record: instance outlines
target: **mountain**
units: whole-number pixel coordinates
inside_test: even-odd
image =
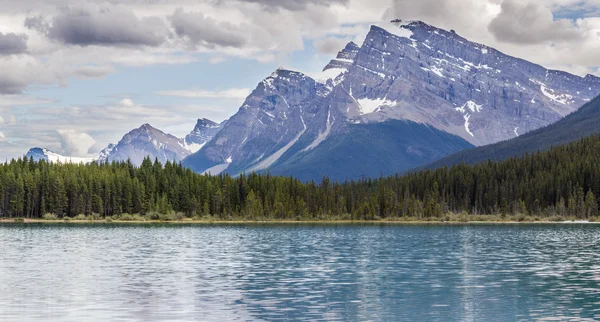
[[[192,153],[197,152],[219,132],[225,122],[219,123],[204,118],[198,120],[194,129],[183,139],[181,139],[165,133],[147,124],[131,131],[124,136],[118,144],[110,144],[99,153],[98,157],[94,158],[83,158],[64,156],[44,148],[34,148],[30,149],[26,156],[32,157],[36,160],[42,159],[54,162],[58,161],[62,162],[85,163],[91,162],[96,160],[102,162],[109,161],[124,161],[129,159],[135,164],[139,165],[147,155],[153,160],[156,158],[163,164],[168,160],[174,162],[179,162]]]
[[[65,156],[59,154],[45,148],[31,148],[26,154],[26,158],[32,158],[36,161],[44,160],[48,162],[74,163],[87,163],[95,161],[95,158],[85,158]]]
[[[292,156],[284,162],[275,164],[267,170],[272,174],[279,175],[292,176],[303,181],[317,180],[325,176],[333,180],[342,181],[365,177],[372,178],[391,175],[426,163],[430,160],[437,160],[447,155],[474,147],[461,138],[436,129],[432,127],[405,120],[389,120],[381,123],[351,124],[342,130],[332,135],[312,150],[296,154]]]
[[[185,137],[185,142],[186,148],[192,152],[196,152],[199,150],[217,134],[222,128],[225,122],[221,123],[220,124],[205,118],[201,118],[203,119],[198,119],[197,123],[191,133]]]
[[[192,153],[186,147],[184,140],[163,132],[155,128],[148,124],[145,124],[140,127],[131,131],[123,136],[123,138],[115,145],[110,145],[100,153],[98,161],[102,162],[109,161],[123,161],[130,159],[133,164],[137,165],[141,164],[144,158],[148,156],[154,160],[156,157],[160,163],[166,163],[166,161],[179,162]]]
[[[419,163],[424,165],[448,154],[468,147],[486,145],[515,137],[558,121],[600,93],[600,79],[590,75],[581,77],[543,67],[502,53],[491,47],[471,42],[452,31],[446,31],[421,22],[404,22],[397,20],[383,26],[372,26],[362,46],[350,43],[318,74],[312,75],[281,68],[261,82],[245,101],[239,110],[203,149],[186,158],[183,163],[197,172],[237,174],[254,171],[266,171],[287,175],[302,173],[306,179],[317,179],[330,173],[320,160],[335,162],[341,179],[357,178],[363,173],[372,175],[404,171]],[[366,154],[371,161],[383,155],[406,161],[370,163],[363,159]],[[429,141],[427,136],[417,138],[406,134],[409,129],[420,135],[439,135],[442,139]],[[401,127],[380,135],[378,129],[389,129],[390,124]],[[366,141],[357,142],[357,135]]]
[[[436,129],[428,125],[407,121],[392,120],[378,123],[362,123],[348,120],[343,107],[352,103],[352,98],[343,88],[335,87],[333,79],[329,79],[323,84],[304,74],[292,70],[279,69],[259,85],[246,100],[243,106],[202,150],[186,158],[182,164],[200,173],[218,174],[224,171],[235,175],[243,172],[268,171],[276,174],[293,175],[306,180],[316,180],[326,175],[335,180],[357,179],[363,176],[375,176],[402,171],[433,161],[451,153],[474,146],[461,138]]]
[[[572,112],[600,93],[600,79],[590,75],[584,78],[559,71],[554,71],[518,58],[506,55],[490,47],[469,41],[453,32],[439,29],[421,22],[402,22],[397,20],[384,28],[373,26],[356,57],[355,62],[348,70],[339,86],[344,87],[358,103],[359,110],[350,109],[349,116],[362,122],[377,122],[389,119],[407,119],[431,125],[441,130],[460,136],[477,146],[485,145],[509,139],[552,123]]]
[[[512,157],[521,156],[527,153],[547,150],[554,146],[563,145],[596,134],[600,133],[600,97],[596,97],[591,101],[583,106],[577,111],[569,115],[557,122],[553,124],[513,139],[486,146],[459,152],[435,162],[426,168],[438,168],[444,166],[449,166],[461,163],[475,164],[489,160],[498,161]]]

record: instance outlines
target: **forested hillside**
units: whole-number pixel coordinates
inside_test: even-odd
[[[169,161],[165,165],[145,159],[140,168],[128,162],[80,165],[68,164],[55,164],[24,159],[14,160],[7,164],[0,165],[0,218],[40,218],[44,216],[70,217],[85,215],[97,218],[127,214],[139,214],[156,220],[163,214],[179,212],[181,216],[220,219],[371,219],[406,217],[423,219],[442,216],[448,212],[467,212],[475,214],[554,216],[576,216],[582,218],[598,215],[597,197],[600,191],[600,136],[594,136],[544,152],[494,163],[489,162],[473,166],[463,165],[373,180],[369,179],[339,184],[326,179],[319,183],[305,183],[293,178],[253,174],[233,178],[227,175],[202,176]]]

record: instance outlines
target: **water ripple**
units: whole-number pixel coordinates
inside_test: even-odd
[[[593,225],[462,225],[440,226],[330,225],[219,225],[205,226],[145,225],[20,225],[0,224],[0,321],[88,321],[92,320],[131,321],[250,321],[271,320],[318,321],[388,321],[392,320],[465,321],[591,320],[600,317],[600,227]]]

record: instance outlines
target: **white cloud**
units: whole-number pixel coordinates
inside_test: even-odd
[[[22,95],[0,95],[0,107],[15,106],[35,105],[42,104],[50,103],[51,100]]]
[[[0,142],[6,142],[7,140],[7,139],[4,133],[2,132],[0,132]]]
[[[0,113],[7,121],[0,127],[3,133],[11,140],[3,144],[0,150],[0,160],[20,156],[26,153],[31,147],[44,147],[61,154],[82,157],[91,157],[109,144],[118,142],[124,134],[145,123],[149,123],[158,128],[179,137],[183,137],[193,130],[197,119],[206,118],[219,122],[227,118],[237,111],[241,103],[226,99],[211,100],[210,103],[177,105],[173,104],[166,105],[146,105],[140,104],[129,98],[123,98],[114,102],[102,105],[68,106],[64,107],[51,104],[27,107],[26,115],[34,115],[35,118],[23,117],[18,119],[18,123],[11,123],[6,113],[13,113],[18,112],[23,108],[16,106],[0,109]]]
[[[69,156],[80,157],[85,157],[92,156],[90,150],[97,142],[88,134],[79,130],[73,129],[63,129],[57,131],[63,151]]]
[[[423,20],[428,23],[446,29],[453,29],[462,36],[470,40],[485,44],[511,55],[526,59],[549,68],[564,70],[581,75],[596,72],[600,62],[600,56],[596,55],[600,48],[600,17],[580,17],[573,22],[557,19],[553,12],[561,12],[569,8],[577,7],[588,12],[598,12],[599,1],[553,0],[532,0],[515,2],[517,0],[424,0],[420,1],[404,0],[394,0],[392,5],[383,16],[385,19],[396,18],[418,20]]]
[[[500,13],[490,22],[489,27],[490,32],[500,41],[509,42],[520,44],[536,44],[550,41],[555,42],[565,41],[563,42],[581,41],[585,34],[586,30],[581,30],[571,21],[565,19],[559,20],[555,20],[551,9],[544,6],[538,3],[523,3],[522,1],[510,0],[506,0],[502,3]]]
[[[219,91],[195,90],[170,90],[160,91],[155,94],[163,96],[171,96],[189,98],[219,99],[245,99],[251,92],[251,90],[246,88],[235,88],[231,89]]]
[[[164,43],[169,35],[169,31],[164,21],[158,17],[137,17],[131,9],[124,5],[107,5],[88,2],[60,7],[50,22],[43,16],[30,16],[25,21],[25,27],[40,32],[50,39],[67,45],[88,46],[159,46]]]
[[[33,146],[44,146],[59,152],[62,147],[56,129],[71,129],[88,135],[99,144],[114,142],[126,132],[146,122],[182,135],[193,128],[195,118],[206,117],[219,121],[233,114],[240,104],[229,99],[242,100],[249,94],[249,89],[227,87],[247,85],[214,84],[225,89],[213,91],[193,88],[166,90],[154,93],[164,96],[198,99],[198,104],[165,106],[140,104],[129,98],[107,104],[97,103],[64,107],[36,97],[35,91],[42,86],[68,86],[71,78],[100,78],[130,67],[141,68],[151,65],[187,64],[199,61],[219,63],[240,57],[261,62],[276,62],[281,65],[296,65],[295,57],[315,57],[314,53],[292,56],[288,54],[304,49],[304,44],[312,42],[317,52],[333,56],[349,39],[361,44],[371,24],[392,18],[419,19],[439,27],[456,30],[461,36],[495,47],[503,52],[530,60],[545,66],[582,74],[597,70],[600,65],[600,13],[598,0],[505,0],[350,0],[340,1],[318,0],[293,1],[257,0],[175,0],[165,1],[128,0],[118,1],[90,0],[75,6],[68,0],[0,0],[0,31],[9,37],[4,51],[13,55],[0,55],[0,115],[4,120],[2,127],[3,137],[10,136],[10,143],[5,139],[0,150],[0,157],[20,155]],[[42,17],[34,26],[43,33],[26,28],[24,22],[26,17]],[[81,146],[73,148],[73,143],[64,145],[70,150],[85,154],[91,140]],[[556,18],[581,13],[585,15],[573,21],[563,21]],[[90,19],[82,19],[73,14],[78,10]],[[179,14],[176,26],[172,19],[175,14]],[[266,75],[256,75],[255,83]],[[169,80],[157,79],[158,84]],[[141,92],[133,95],[152,95]],[[107,8],[106,13],[97,8]]]
[[[131,107],[135,105],[131,99],[129,98],[125,98],[121,100],[120,103],[122,105],[125,107]]]
[[[351,39],[334,37],[324,37],[326,38],[321,38],[314,41],[314,46],[319,53],[324,54],[334,55],[342,49],[345,45],[351,41]]]

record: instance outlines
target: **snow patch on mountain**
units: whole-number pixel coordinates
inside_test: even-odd
[[[455,108],[455,110],[463,114],[464,124],[465,129],[467,133],[473,137],[475,137],[471,130],[470,129],[470,119],[473,114],[473,113],[477,113],[481,112],[482,108],[483,105],[479,105],[472,101],[468,101],[460,107]],[[469,111],[466,110],[468,109]]]
[[[200,144],[194,143],[189,144],[186,142],[184,142],[181,146],[192,153],[194,153],[200,150],[205,146],[207,142],[204,142]]]
[[[573,96],[568,94],[556,94],[555,90],[548,88],[544,85],[542,84],[541,86],[541,90],[544,95],[553,101],[558,103],[561,104],[566,105],[570,104],[572,99],[573,99]]]
[[[469,121],[472,114],[471,114],[468,113],[463,116],[465,121],[464,126],[467,133],[473,137],[474,137],[474,134],[470,131],[469,127],[470,123]]]
[[[214,175],[212,176],[218,175],[227,169],[230,165],[229,163],[224,163],[226,164],[220,164],[207,169],[200,174],[205,175]]]
[[[93,162],[97,159],[95,158],[73,157],[69,156],[65,156],[54,152],[48,149],[44,148],[32,148],[27,152],[26,157],[28,158],[32,158],[37,161],[42,160],[53,163],[62,163],[85,164]]]
[[[276,162],[279,158],[293,146],[306,131],[306,125],[305,128],[293,138],[290,142],[280,149],[271,155],[261,161],[257,164],[248,169],[248,172],[260,171],[266,169]]]
[[[99,153],[98,160],[102,161],[103,160],[107,160],[108,156],[111,155],[111,154],[116,147],[116,145],[111,143]]]
[[[181,145],[185,149],[193,153],[194,153],[200,150],[222,129],[223,125],[226,121],[222,123],[217,123],[205,118],[201,119],[198,119],[196,124],[193,130],[186,136]]]
[[[482,110],[482,106],[484,105],[479,105],[472,101],[468,101],[460,107],[456,108],[456,110],[462,113],[465,113],[467,108],[473,113],[475,112],[479,112]]]
[[[359,105],[360,109],[360,112],[362,115],[371,113],[376,112],[383,106],[391,106],[395,104],[396,102],[389,100],[386,98],[379,98],[375,99],[367,98],[362,98],[356,100]]]
[[[332,122],[331,120],[332,116],[331,115],[331,110],[329,110],[327,119],[326,123],[326,127],[324,131],[323,132],[319,132],[319,134],[315,140],[308,146],[301,151],[305,152],[315,148],[324,141],[329,135],[331,131],[332,126],[335,121],[335,117]]]
[[[327,84],[328,80],[333,80],[334,82],[334,86],[340,82],[335,82],[336,79],[347,71],[347,69],[345,68],[331,68],[320,72],[311,74],[310,76],[316,81],[323,84]]]

